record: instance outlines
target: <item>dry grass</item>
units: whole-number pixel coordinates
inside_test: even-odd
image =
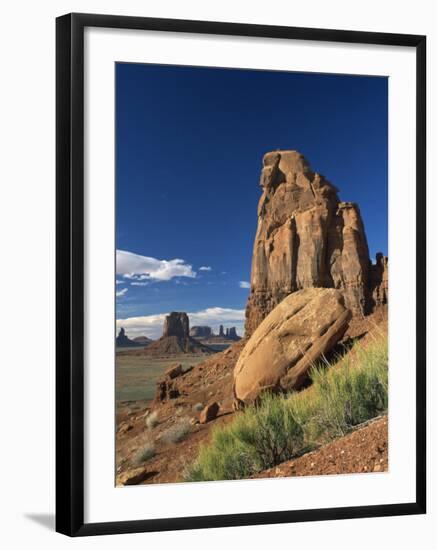
[[[135,454],[133,459],[133,463],[138,466],[142,465],[142,464],[155,456],[156,452],[155,445],[151,442],[146,442]]]
[[[178,443],[184,439],[188,434],[191,430],[191,426],[190,422],[188,418],[184,418],[179,421],[173,426],[164,432],[162,436],[162,441],[168,444],[173,444]]]
[[[156,411],[154,411],[147,416],[146,420],[146,424],[148,429],[151,430],[156,427],[159,423],[159,419],[158,414]]]

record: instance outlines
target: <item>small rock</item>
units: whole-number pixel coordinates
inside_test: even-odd
[[[182,375],[183,371],[183,369],[182,364],[176,364],[169,368],[165,371],[165,376],[171,379],[177,378],[177,377]]]
[[[213,402],[205,407],[202,411],[200,415],[199,422],[202,424],[208,423],[216,418],[219,410],[220,408],[218,403],[217,402]]]
[[[120,484],[127,485],[136,485],[140,483],[151,476],[147,469],[142,468],[144,467],[140,467],[130,470],[119,476],[118,481]]]
[[[380,464],[376,464],[373,469],[374,472],[379,472],[383,469],[382,468]]]

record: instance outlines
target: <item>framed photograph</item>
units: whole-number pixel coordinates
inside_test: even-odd
[[[425,513],[425,152],[425,36],[69,13],[57,19],[57,531],[72,536],[201,528]]]

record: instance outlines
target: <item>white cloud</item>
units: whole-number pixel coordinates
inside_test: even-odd
[[[208,266],[201,266],[199,269],[199,271],[212,271],[212,267]]]
[[[196,272],[193,271],[191,265],[187,264],[181,259],[161,260],[132,253],[127,251],[117,250],[116,257],[116,268],[117,274],[122,275],[127,279],[142,280],[149,279],[159,281],[168,281],[175,277],[187,277],[192,278],[196,277]]]
[[[240,281],[239,284],[240,288],[247,289],[251,288],[250,287],[250,283],[246,281]]]
[[[121,280],[116,280],[116,285],[122,284],[125,282]]]
[[[121,290],[116,292],[116,297],[121,297],[125,295],[128,291],[128,288],[124,288]]]
[[[148,282],[140,281],[133,281],[129,284],[132,286],[147,286],[149,284]]]
[[[235,326],[239,335],[242,336],[244,332],[245,309],[238,310],[229,308],[213,307],[207,309],[195,312],[187,312],[191,326],[200,325],[204,325],[211,326],[217,335],[220,323],[226,326]],[[137,317],[132,317],[124,319],[117,319],[117,329],[124,327],[127,333],[131,338],[140,335],[145,335],[151,338],[159,338],[162,334],[163,323],[165,319],[166,313]]]

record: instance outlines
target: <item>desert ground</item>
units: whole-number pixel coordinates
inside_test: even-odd
[[[142,356],[138,354],[138,349],[132,349],[124,350],[119,349],[116,353],[116,395],[117,409],[123,409],[124,407],[137,406],[139,401],[148,404],[154,399],[156,391],[156,384],[158,380],[168,368],[177,363],[181,364],[185,370],[204,360],[203,356],[195,355],[180,354],[169,357],[154,357]]]

